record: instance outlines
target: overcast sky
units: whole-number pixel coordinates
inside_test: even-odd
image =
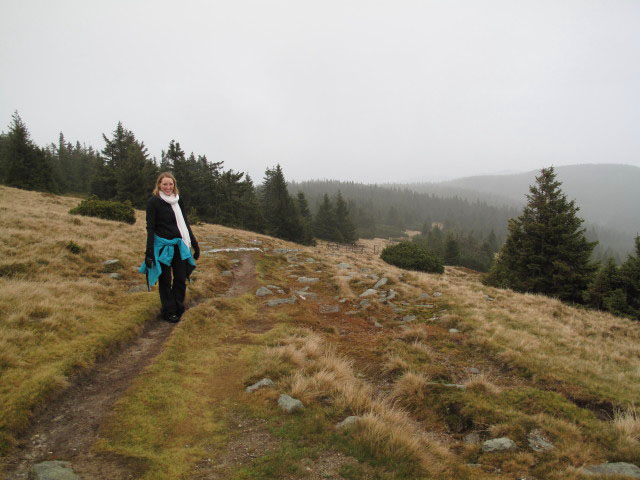
[[[68,139],[103,149],[102,133],[110,135],[119,120],[148,146],[150,154],[158,158],[173,138],[189,153],[206,154],[210,161],[224,161],[226,168],[249,172],[259,184],[266,167],[281,163],[288,180],[327,178],[373,182],[440,180],[470,175],[515,172],[576,163],[620,163],[640,165],[640,0],[464,1],[286,0],[170,1],[147,0],[69,1],[0,0],[0,129],[6,132],[13,112],[17,109],[37,145],[55,142],[61,130]]]

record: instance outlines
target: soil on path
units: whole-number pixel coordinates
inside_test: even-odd
[[[144,468],[128,458],[120,458],[115,455],[94,454],[91,447],[99,437],[100,426],[116,402],[126,391],[133,381],[159,354],[175,326],[157,319],[147,323],[142,333],[134,342],[101,363],[89,374],[80,378],[57,400],[49,405],[39,414],[12,453],[2,460],[0,474],[9,479],[26,479],[33,464],[49,460],[63,460],[71,462],[73,468],[84,480],[99,479],[117,480],[137,478]],[[237,296],[249,291],[256,285],[254,260],[252,254],[243,254],[239,265],[235,270],[233,280],[224,296]]]

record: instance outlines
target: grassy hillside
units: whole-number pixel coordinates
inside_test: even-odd
[[[118,399],[84,453],[63,459],[55,449],[36,459],[69,460],[84,479],[96,478],[95,461],[111,462],[116,478],[174,479],[188,478],[483,479],[581,479],[584,465],[622,461],[640,465],[640,423],[634,405],[640,397],[640,324],[609,315],[572,308],[551,299],[484,287],[474,273],[453,267],[440,276],[406,272],[383,263],[371,253],[354,254],[302,247],[252,233],[211,225],[193,227],[203,249],[259,246],[263,251],[204,253],[187,294],[192,306],[168,337],[161,352]],[[157,292],[128,293],[144,280],[134,270],[141,260],[145,237],[143,212],[137,212],[137,224],[129,225],[67,214],[79,200],[0,187],[2,229],[0,233],[0,436],[4,467],[9,469],[28,442],[22,434],[44,403],[55,403],[79,375],[91,378],[93,367],[136,336],[158,314]],[[484,453],[482,441],[505,436],[516,442],[514,451]],[[281,393],[302,400],[305,410],[294,414],[283,413],[276,404]],[[532,433],[543,437],[556,447],[539,453],[528,445]],[[383,303],[381,294],[359,297],[382,277],[388,281],[376,290],[396,297]],[[121,279],[109,278],[104,260],[119,258]],[[248,394],[244,388],[267,376],[276,385]],[[274,295],[257,298],[255,288],[269,285]],[[336,428],[336,424],[349,416],[359,417],[350,427]],[[267,305],[273,298],[295,298],[294,304]],[[300,277],[319,279],[302,284]]]

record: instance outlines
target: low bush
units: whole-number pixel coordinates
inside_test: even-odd
[[[130,202],[120,203],[122,202],[99,200],[97,197],[93,196],[88,199],[83,201],[76,207],[69,211],[70,214],[96,217],[104,219],[118,221],[133,224],[135,223],[135,216],[134,211]]]
[[[386,247],[381,254],[381,258],[386,262],[404,269],[433,273],[444,273],[444,267],[441,260],[423,247],[409,242],[404,242]]]

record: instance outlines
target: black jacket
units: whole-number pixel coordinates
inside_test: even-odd
[[[146,210],[147,236],[147,241],[145,255],[148,257],[153,257],[154,235],[167,239],[181,238],[181,234],[179,230],[174,212],[172,206],[163,200],[158,196],[154,195],[148,200]],[[178,203],[180,207],[189,233],[191,244],[194,249],[199,246],[192,232],[184,205],[181,198]]]

